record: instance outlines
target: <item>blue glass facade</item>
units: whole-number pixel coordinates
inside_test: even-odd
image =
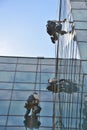
[[[79,129],[84,130],[83,128],[86,116],[85,112],[84,98],[87,93],[86,85],[85,83],[87,78],[86,73],[83,72],[82,67],[82,63],[85,61],[77,60],[72,60],[66,59],[68,60],[60,59],[58,61],[58,79],[62,79],[66,78],[69,79],[77,84],[78,89],[75,91],[68,90],[59,92],[58,93],[54,93],[48,90],[47,91],[48,81],[49,78],[53,78],[55,74],[55,59],[51,58],[36,58],[32,57],[28,58],[14,57],[0,57],[0,129],[3,130],[17,130],[22,129],[20,130],[30,129],[29,121],[27,125],[26,124],[26,120],[24,116],[26,112],[24,105],[29,95],[30,95],[35,91],[37,92],[40,98],[40,105],[42,109],[35,122],[39,121],[41,123],[40,124],[37,129],[33,124],[32,129],[46,130],[51,129],[65,129],[76,130],[76,128]],[[36,82],[35,79],[37,65],[37,60],[38,62],[37,77]]]
[[[26,126],[24,122],[26,120],[24,117],[26,110],[24,107],[24,105],[29,95],[30,95],[35,91],[37,92],[40,98],[40,105],[42,109],[40,115],[38,115],[38,121],[40,121],[40,128],[37,129],[51,129],[52,127],[52,123],[53,105],[53,100],[52,93],[49,93],[46,88],[47,87],[48,79],[52,74],[53,77],[54,73],[54,68],[55,64],[54,59],[39,59],[38,69],[37,74],[37,79],[35,82],[36,69],[37,63],[37,59],[39,58],[25,58],[7,57],[0,57],[0,129],[3,130],[10,130],[12,129],[17,130],[21,129],[22,130],[29,129],[29,126]],[[36,87],[35,89],[35,85],[36,83]]]

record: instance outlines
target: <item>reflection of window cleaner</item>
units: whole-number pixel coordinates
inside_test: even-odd
[[[39,105],[39,98],[37,93],[33,93],[35,94],[29,96],[27,100],[27,104],[26,102],[24,107],[27,109],[25,116],[29,116],[28,115],[32,109],[32,114],[35,114],[40,113],[41,109],[41,107]]]
[[[63,92],[70,93],[77,92],[78,91],[78,87],[77,83],[72,82],[71,80],[63,79],[58,80],[55,78],[51,79],[48,80],[48,86],[47,88],[49,91],[53,91],[54,93]]]
[[[33,128],[38,129],[40,127],[41,123],[38,119],[38,116],[34,115],[35,116],[26,116],[24,122],[24,126],[27,128],[29,128],[33,130]]]

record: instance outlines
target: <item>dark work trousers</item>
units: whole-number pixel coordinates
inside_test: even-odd
[[[29,116],[28,115],[30,112],[31,108],[30,108],[26,110],[26,112],[25,116]]]

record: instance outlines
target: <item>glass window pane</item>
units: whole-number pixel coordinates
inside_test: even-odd
[[[19,64],[21,65],[17,65],[17,71],[33,71],[37,72],[35,71],[40,72],[54,72],[55,70],[55,66],[52,66],[48,65],[50,66],[46,65],[37,65],[39,66],[35,65],[23,65]]]
[[[12,99],[15,100],[27,100],[28,96],[32,94],[34,91],[13,91]]]
[[[8,110],[9,106],[9,101],[0,101],[0,115],[7,115]]]
[[[0,62],[5,63],[16,63],[17,62],[17,58],[13,57],[0,57]]]
[[[36,73],[30,72],[17,72],[16,74],[15,81],[18,82],[28,82],[35,83],[35,79],[36,75]],[[39,82],[40,82],[40,78],[41,78],[41,82],[44,83],[48,83],[48,79],[52,77],[53,78],[54,77],[54,73],[40,73],[42,74],[38,73],[37,74],[37,80],[36,81]]]
[[[71,60],[73,59],[62,59],[59,65],[60,66],[64,66],[64,65],[68,66],[75,65],[80,65],[80,60],[79,59],[73,60],[75,59]]]
[[[86,3],[84,2],[79,2],[81,1],[78,2],[74,1],[76,2],[71,2],[71,4],[72,8],[81,9],[83,8],[84,10],[86,7]]]
[[[47,117],[40,117],[41,126],[48,127],[52,127],[52,116],[51,118]]]
[[[19,117],[21,116],[10,116],[8,117],[8,121],[7,125],[12,126],[24,126],[23,120],[24,122],[24,116]]]
[[[33,64],[37,64],[37,58],[18,58],[18,63],[24,63],[29,64],[29,63]]]
[[[34,94],[34,90],[32,91],[13,91],[12,99],[15,100],[27,100],[28,96],[32,94],[33,92]],[[40,97],[40,101],[52,101],[52,93],[50,92],[36,91]]]
[[[73,15],[74,19],[74,20],[83,21],[87,21],[87,10],[72,10]]]
[[[84,73],[87,73],[87,61],[82,61],[82,64]]]
[[[24,108],[25,102],[26,101],[11,101],[11,103],[9,115],[25,115],[26,109]]]
[[[51,72],[49,73],[54,72],[55,72],[55,66],[42,65],[41,66],[41,72]]]
[[[21,90],[34,90],[34,88],[35,84],[26,84],[22,83],[24,84],[16,83],[14,85],[14,89]]]
[[[0,89],[12,89],[12,85],[14,84],[10,83],[0,83]]]
[[[1,125],[6,125],[6,121],[7,117],[5,116],[0,116],[0,125],[3,126]],[[0,130],[2,130],[1,127]]]
[[[41,130],[49,130],[49,128],[45,127],[47,128],[43,127],[38,129]]]
[[[15,81],[18,82],[34,82],[35,80],[35,73],[27,72],[17,72],[16,74]]]
[[[87,43],[82,42],[78,42],[80,53],[82,59],[87,59]]]
[[[87,22],[75,22],[75,29],[85,29],[83,30],[87,29]]]
[[[48,79],[53,78],[54,78],[55,74],[53,73],[41,73],[41,83],[48,83]]]
[[[36,85],[36,90],[46,90],[47,92],[47,87],[48,83],[40,84],[41,83],[37,84]]]
[[[17,71],[36,71],[36,68],[37,66],[36,65],[21,65],[21,64],[19,64],[17,65]],[[39,66],[38,66],[39,67]]]
[[[25,130],[25,127],[6,127],[6,130]]]
[[[53,114],[53,103],[51,102],[40,102],[41,112],[40,111],[40,116],[52,116]]]
[[[11,95],[11,90],[0,90],[0,99],[10,99]]]
[[[17,90],[34,90],[36,87],[36,90],[47,90],[47,85],[49,84],[44,84],[36,83],[36,85],[32,83],[33,84],[27,83],[29,84],[25,83],[27,84],[23,83],[24,84],[19,83],[15,83],[14,85],[14,89]]]
[[[0,130],[5,130],[5,127],[0,126]]]
[[[18,63],[33,64],[37,64],[37,58],[19,58],[18,61]],[[39,58],[39,64],[49,64],[50,66],[50,64],[54,65],[55,63],[55,59],[53,57],[52,59],[50,58],[44,59],[46,58]]]
[[[15,70],[16,64],[0,64],[0,70]]]
[[[12,82],[14,78],[14,72],[1,72],[0,70],[0,81],[5,81]]]
[[[41,64],[50,65],[55,65],[55,59],[54,58],[50,59],[49,58],[45,59],[41,59]]]
[[[46,92],[42,91],[38,94],[40,94],[40,101],[52,101],[53,99],[53,98],[52,95],[53,97],[52,92],[48,92],[50,91]]]
[[[80,30],[82,31],[78,30],[76,30],[77,35],[77,39],[78,41],[82,41],[85,42],[83,41],[87,42],[87,31],[83,30],[85,31]]]

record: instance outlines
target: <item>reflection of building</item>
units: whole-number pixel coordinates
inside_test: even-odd
[[[86,94],[87,96],[87,83],[86,85],[87,77],[87,51],[86,47],[87,39],[87,24],[86,26],[87,20],[87,2],[83,0],[83,1],[78,2],[77,0],[71,0],[72,14],[70,13],[68,19],[68,20],[72,19],[72,15],[73,13],[73,17],[75,26],[75,30],[77,35],[76,39],[71,35],[70,34],[62,37],[60,37],[59,42],[60,42],[59,49],[59,58],[58,58],[56,63],[57,63],[56,73],[58,81],[59,80],[64,79],[69,80],[73,83],[76,83],[78,90],[77,88],[75,92],[72,84],[72,86],[70,90],[69,87],[69,83],[67,89],[67,83],[63,82],[61,85],[63,89],[61,92],[54,93],[50,91],[47,90],[48,83],[48,79],[50,78],[54,78],[55,76],[55,58],[39,58],[29,57],[31,58],[25,57],[0,57],[0,129],[3,130],[23,130],[25,129],[24,122],[24,115],[26,110],[24,109],[24,105],[27,98],[30,95],[35,91],[39,94],[40,100],[40,105],[42,109],[40,114],[38,115],[38,119],[41,123],[39,127],[39,130],[50,130],[48,129],[57,130],[86,130],[87,126],[87,105],[85,99]],[[61,14],[61,18],[65,19],[67,15],[70,10],[69,1],[70,0],[62,0],[67,2],[67,4],[63,4],[64,8]],[[67,6],[68,7],[67,10],[65,10]],[[60,87],[60,84],[57,86]],[[68,26],[69,28],[69,23]]]
[[[41,123],[40,122],[38,119],[38,116],[34,115],[36,116],[29,116],[25,117],[24,124],[25,128],[29,128],[33,130],[35,127],[35,129],[39,129]]]
[[[63,129],[65,130],[70,129],[82,129],[83,119],[83,110],[84,104],[83,97],[83,93],[85,85],[84,77],[82,72],[82,68],[80,60],[76,60],[72,59],[74,60],[66,60],[62,62],[58,69],[60,73],[58,73],[58,78],[65,79],[63,78],[67,79],[75,84],[76,84],[76,85],[78,89],[76,89],[75,85],[67,84],[65,84],[65,87],[67,87],[67,91],[64,89],[63,88],[64,91],[55,94],[56,101],[54,106],[55,110],[55,119],[54,118],[55,125],[57,122],[56,129],[59,129],[60,127],[60,130]],[[58,125],[59,122],[61,122],[61,125]],[[58,111],[56,111],[56,110],[58,107]],[[59,121],[58,119],[59,117]],[[60,87],[60,84],[59,85]]]

